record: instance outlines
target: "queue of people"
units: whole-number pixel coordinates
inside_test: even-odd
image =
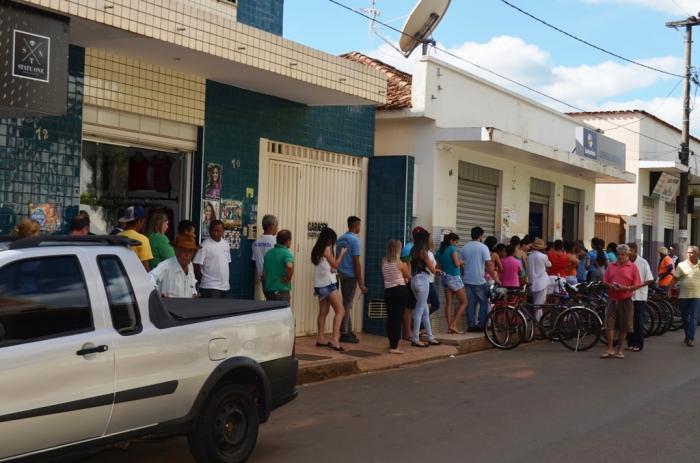
[[[513,236],[506,244],[491,236],[485,237],[482,227],[471,228],[471,240],[459,249],[459,235],[447,232],[435,251],[430,233],[422,227],[414,227],[411,242],[405,244],[393,239],[387,243],[385,255],[381,262],[387,318],[389,353],[402,354],[399,344],[402,337],[413,347],[423,348],[439,344],[432,329],[430,315],[440,308],[436,278],[439,274],[446,301],[444,309],[448,334],[461,334],[462,318],[466,315],[468,332],[482,332],[490,307],[490,287],[495,284],[511,289],[527,287],[533,305],[543,305],[562,279],[568,283],[601,282],[607,291],[608,303],[604,322],[609,343],[601,358],[624,358],[624,349],[638,353],[644,349],[643,326],[649,287],[668,295],[678,286],[678,303],[683,319],[685,345],[693,348],[700,309],[700,273],[698,247],[688,246],[686,259],[679,261],[670,248],[660,247],[656,279],[647,260],[638,254],[638,244],[606,243],[598,238],[592,238],[590,251],[581,241],[569,242],[558,240],[546,243],[539,238]],[[147,219],[144,207],[132,206],[123,211],[112,234],[127,237],[135,243],[131,248],[142,263],[162,297],[230,298],[229,267],[231,260],[229,244],[223,238],[225,225],[217,219],[209,223],[208,238],[197,244],[195,224],[189,220],[180,221],[172,243],[166,234],[171,226],[166,213],[154,210]],[[347,219],[347,231],[339,237],[330,227],[321,231],[309,257],[314,267],[314,291],[319,303],[316,345],[343,352],[342,343],[360,343],[352,327],[352,310],[356,292],[367,293],[361,261],[360,218],[352,216]],[[280,228],[275,215],[265,215],[262,220],[263,234],[252,244],[257,298],[290,302],[295,259],[291,250],[292,232]],[[90,217],[82,210],[70,221],[68,235],[83,236],[90,234]],[[29,218],[22,218],[11,235],[21,239],[40,235],[40,224]],[[332,309],[334,315],[330,339],[325,334],[326,321]],[[619,345],[612,344],[615,330],[619,331]],[[542,310],[535,310],[538,320]]]

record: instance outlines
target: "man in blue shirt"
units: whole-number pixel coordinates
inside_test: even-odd
[[[490,252],[487,246],[481,242],[485,231],[478,226],[471,229],[472,241],[465,244],[460,252],[460,258],[464,262],[463,279],[467,293],[468,301],[467,315],[468,319],[468,331],[473,332],[483,331],[488,310],[489,287],[485,279],[485,273],[489,273],[496,283],[500,284]],[[477,303],[479,307],[477,320]]]
[[[362,294],[366,294],[368,290],[364,283],[362,272],[360,257],[361,251],[361,245],[358,235],[361,228],[361,219],[355,216],[352,216],[347,219],[348,231],[337,239],[336,254],[337,256],[342,248],[347,248],[347,252],[341,261],[338,267],[338,275],[345,313],[341,326],[341,333],[340,342],[349,343],[359,343],[359,340],[352,330],[352,308],[356,289],[358,286]]]

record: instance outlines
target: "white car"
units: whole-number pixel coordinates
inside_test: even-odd
[[[127,247],[130,241],[116,237],[51,237],[20,240],[0,247],[0,282],[0,462],[48,457],[149,434],[187,434],[192,455],[199,463],[244,462],[255,448],[259,424],[267,420],[271,410],[294,399],[298,363],[294,356],[294,319],[287,303],[202,299],[161,299],[134,253]]]

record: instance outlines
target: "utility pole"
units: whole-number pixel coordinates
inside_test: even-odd
[[[679,158],[681,162],[684,166],[689,166],[689,157],[690,153],[689,142],[690,135],[689,131],[690,109],[691,59],[692,35],[692,30],[693,26],[699,25],[700,21],[697,16],[692,16],[686,19],[687,20],[667,22],[665,26],[674,28],[685,27],[685,65],[683,107],[682,137]],[[689,235],[688,228],[688,204],[689,172],[683,172],[680,177],[679,206],[679,248],[677,252],[679,259],[683,259],[688,245],[688,239]]]

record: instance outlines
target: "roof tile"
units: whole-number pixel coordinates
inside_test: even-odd
[[[388,78],[387,91],[387,103],[376,108],[379,110],[392,110],[410,108],[412,107],[411,94],[412,76],[394,67],[380,61],[358,52],[352,52],[341,55],[343,58],[366,65],[379,70],[385,74]]]

